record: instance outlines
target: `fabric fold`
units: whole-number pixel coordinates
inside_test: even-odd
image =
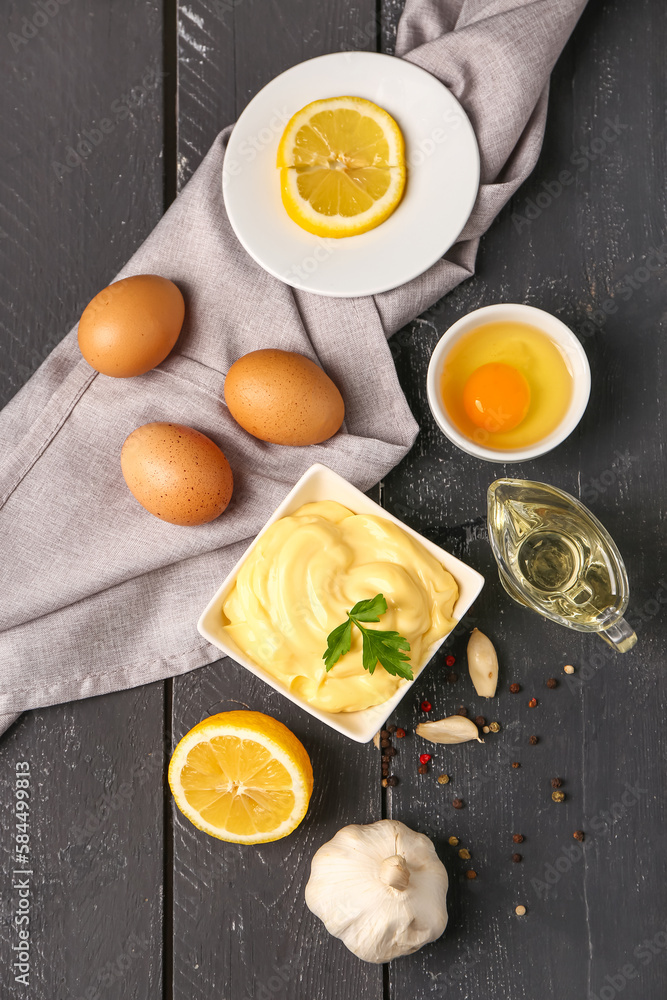
[[[457,244],[429,271],[399,289],[359,300],[330,299],[291,289],[264,271],[241,248],[226,218],[220,180],[229,128],[221,133],[186,188],[118,276],[156,272],[177,282],[186,299],[186,323],[174,351],[160,367],[138,378],[119,380],[96,375],[80,357],[74,327],[0,415],[0,539],[4,598],[0,612],[0,732],[26,709],[108,692],[173,676],[218,659],[218,652],[196,632],[197,616],[229,569],[302,473],[315,462],[324,463],[365,491],[381,479],[410,450],[418,430],[399,384],[386,338],[473,273],[479,238],[533,168],[542,145],[550,70],[585,4],[583,0],[409,0],[399,26],[396,52],[437,76],[459,98],[474,125],[480,148],[483,179],[473,212]],[[341,389],[347,406],[344,429],[325,444],[306,448],[283,448],[257,441],[235,424],[224,405],[224,377],[236,357],[264,346],[298,351],[318,362]],[[176,527],[153,518],[136,503],[122,480],[118,456],[125,437],[137,426],[156,419],[187,424],[210,436],[225,451],[234,472],[236,490],[229,508],[217,521],[195,528]]]

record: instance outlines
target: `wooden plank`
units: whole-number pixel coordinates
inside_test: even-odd
[[[87,0],[68,5],[12,3],[4,7],[2,46],[2,206],[0,210],[0,401],[4,404],[21,386],[70,327],[93,294],[106,284],[156,223],[162,212],[162,87],[161,8],[156,2],[138,6],[124,0],[106,6]],[[148,997],[160,993],[162,965],[163,690],[158,685],[27,714],[0,743],[0,818],[4,881],[1,895],[0,956],[2,996],[51,1000],[55,997]],[[14,868],[14,817],[16,763],[23,761],[30,766],[30,923],[31,965],[29,986],[15,982],[11,964],[18,937],[13,921],[20,895],[11,880]]]
[[[356,746],[307,716],[227,659],[174,681],[173,728],[175,741],[209,713],[244,706],[281,718],[302,740],[313,760],[315,789],[308,815],[297,831],[285,840],[259,848],[230,846],[202,834],[176,814],[174,824],[173,1000],[207,1000],[215,992],[228,999],[302,997],[378,1000],[382,995],[382,968],[360,964],[306,909],[303,894],[313,852],[347,822],[370,822],[381,816],[379,765],[375,748]],[[246,0],[219,5],[191,1],[179,7],[179,159],[181,183],[187,179],[220,129],[234,119],[257,90],[279,72],[304,59],[341,48],[346,43],[353,47],[375,48],[375,7],[367,0],[353,7],[341,1],[323,7],[300,0],[265,2]],[[373,27],[368,38],[364,30],[369,23]]]
[[[659,4],[590,4],[555,72],[544,150],[536,170],[482,242],[477,275],[395,338],[396,365],[422,431],[412,455],[386,479],[383,492],[387,508],[482,571],[488,582],[471,620],[495,639],[501,658],[500,696],[489,703],[475,696],[465,665],[465,635],[453,642],[460,681],[447,685],[441,656],[395,719],[411,730],[423,714],[417,706],[424,695],[433,703],[433,718],[459,710],[500,720],[503,731],[480,746],[432,747],[412,736],[401,754],[402,782],[390,795],[389,814],[432,836],[450,873],[450,925],[442,940],[390,966],[390,996],[462,998],[615,995],[629,983],[628,996],[658,995],[667,975],[664,941],[665,917],[659,890],[665,873],[665,857],[651,848],[664,840],[665,763],[654,748],[664,715],[664,531],[664,396],[660,378],[665,264],[646,257],[664,242],[665,194],[653,120],[660,110],[654,96],[666,31]],[[463,456],[440,435],[429,413],[424,387],[429,355],[439,336],[464,312],[497,301],[526,301],[554,312],[579,333],[591,360],[594,394],[579,431],[553,453],[521,467],[495,467]],[[548,481],[582,497],[612,532],[627,560],[639,645],[623,657],[611,654],[598,638],[567,632],[512,603],[500,586],[485,535],[485,493],[490,481],[502,474]],[[417,754],[425,750],[434,753],[429,776],[416,776]],[[564,778],[565,804],[552,803],[550,777]],[[544,191],[552,200],[525,224],[527,199],[545,204]],[[473,854],[468,863],[446,841],[452,834]],[[555,184],[564,168],[576,178],[559,192]],[[571,834],[581,827],[587,834],[583,853]],[[568,685],[562,666],[575,664],[574,682]],[[548,676],[560,679],[556,691],[544,687]],[[449,785],[436,783],[440,771],[452,775]],[[466,802],[459,812],[451,807],[455,794]],[[516,697],[507,690],[512,680],[523,686]],[[511,840],[515,831],[527,837],[519,848]],[[528,907],[526,917],[513,914],[517,903]],[[609,297],[614,311],[596,313]],[[469,866],[479,872],[476,881],[464,877]],[[526,742],[532,732],[541,738],[535,748]],[[526,705],[532,694],[540,701],[534,711]],[[521,864],[510,861],[516,849],[524,856]]]
[[[204,156],[218,132],[236,119],[256,92],[277,75],[298,62],[324,54],[349,48],[375,50],[377,33],[374,2],[368,0],[352,5],[342,0],[331,1],[326,7],[303,0],[183,0],[178,7],[179,83],[178,148],[179,184],[185,183]]]

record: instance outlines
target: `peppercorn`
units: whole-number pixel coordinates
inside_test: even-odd
[[[387,738],[382,738],[380,742],[380,744],[382,748],[386,748],[390,746],[391,744],[390,740]]]
[[[525,906],[520,904],[515,909],[515,914],[519,916],[521,916],[525,915],[527,911]]]
[[[538,703],[537,699],[533,697],[534,698],[531,698],[528,704],[528,706],[532,708],[537,707]]]
[[[490,727],[487,725],[486,725],[482,727],[482,729],[483,733],[488,734],[490,731]]]
[[[426,712],[430,712],[432,710],[432,706],[430,702],[428,700],[424,700],[423,702],[422,700],[421,707],[422,711]]]
[[[475,879],[477,876],[477,872],[471,869],[466,871],[465,875],[467,879]]]
[[[402,728],[398,727],[397,729],[396,727],[395,734],[394,732],[395,737],[401,739],[405,737],[406,733],[406,731]]]
[[[511,693],[515,694],[520,692],[521,688],[520,684],[515,682],[515,683],[510,684],[510,685],[509,689]]]
[[[455,836],[449,836],[448,841],[449,845],[453,846],[457,846],[459,842],[459,838]]]
[[[452,802],[453,807],[456,809],[460,809],[464,807],[464,801],[459,798],[455,798]]]
[[[574,667],[571,665],[568,665],[564,666],[564,672],[567,674],[573,674],[574,672]]]
[[[421,764],[427,764],[432,758],[430,754],[428,753],[425,753],[421,754],[419,759]]]
[[[449,775],[443,773],[443,774],[438,775],[437,779],[438,783],[443,784],[447,784],[450,780]]]
[[[554,802],[561,803],[565,800],[565,794],[561,791],[553,791],[552,794],[552,799]]]
[[[475,723],[478,727],[482,728],[486,725],[486,721],[484,717],[480,715],[475,718]]]
[[[458,680],[458,675],[457,673],[452,671],[447,676],[447,682],[452,683],[456,683]]]
[[[512,861],[516,863],[518,863],[522,861],[522,855],[519,853],[514,853],[512,856]]]
[[[398,784],[398,778],[395,776],[391,776],[387,778],[387,782],[389,786],[394,787]]]
[[[391,759],[389,755],[385,754],[383,754],[381,758],[381,761],[384,765],[384,763],[388,763]]]
[[[521,834],[514,834],[512,838],[514,843],[521,844],[524,840],[524,836]]]
[[[420,764],[418,768],[418,772],[421,776],[428,773],[428,766],[425,764]]]
[[[552,788],[560,788],[562,785],[562,779],[558,777],[556,777],[551,779],[551,784]]]
[[[517,769],[521,766],[520,763],[521,762],[512,762],[512,767],[513,769]]]
[[[546,682],[546,686],[550,689],[555,689],[558,685],[558,681],[554,678],[549,678]]]
[[[385,755],[391,758],[392,757],[396,755],[397,751],[393,746],[390,746],[386,748]]]
[[[584,831],[580,830],[575,830],[573,834],[573,838],[578,841],[584,841],[585,837],[585,835]]]
[[[389,780],[387,777],[383,777],[381,783],[382,787],[386,788],[388,786]]]
[[[381,739],[388,739],[390,735],[388,729],[381,729],[380,734]]]
[[[395,724],[391,724],[386,727],[388,732],[390,735],[395,733],[397,728]]]
[[[458,709],[457,715],[467,718],[468,716],[468,710],[464,706],[460,706],[459,711]]]
[[[489,724],[489,728],[490,732],[497,733],[499,732],[501,728],[499,723],[497,722],[492,722]]]
[[[470,851],[462,847],[458,852],[458,856],[463,859],[467,860],[471,859],[471,855]]]
[[[456,662],[456,658],[453,654],[449,654],[446,658],[445,662],[448,667],[452,667],[455,663]]]
[[[537,736],[532,734],[529,738],[529,744],[533,746],[538,744],[539,740]]]

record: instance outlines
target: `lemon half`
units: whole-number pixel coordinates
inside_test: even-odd
[[[261,713],[250,711],[232,711],[207,718],[186,734],[174,750],[168,772],[168,780],[177,805],[183,814],[199,829],[222,840],[243,844],[256,844],[277,840],[291,833],[305,816],[313,787],[312,767],[307,752],[299,740],[280,722]]]
[[[395,210],[403,195],[406,178],[404,141],[400,128],[389,114],[371,101],[356,97],[337,97],[312,102],[295,114],[287,124],[278,148],[277,165],[280,169],[282,202],[291,219],[304,229],[316,235],[337,238],[361,234],[381,224]]]

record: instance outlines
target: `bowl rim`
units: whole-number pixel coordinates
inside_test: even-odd
[[[301,498],[309,492],[326,492],[328,499],[336,500],[360,513],[374,513],[398,525],[411,536],[419,541],[454,576],[459,588],[459,595],[454,610],[458,626],[484,586],[485,579],[479,572],[438,546],[377,504],[345,479],[321,463],[315,463],[303,474],[252,541],[226,576],[201,614],[197,624],[198,631],[209,642],[293,703],[338,732],[360,743],[370,741],[399,703],[417,681],[424,669],[453,630],[429,647],[423,662],[415,672],[414,680],[398,688],[392,697],[378,706],[352,713],[328,713],[312,707],[303,699],[289,691],[284,685],[242,654],[231,641],[221,637],[222,625],[217,625],[221,605],[231,588],[239,570],[268,528],[280,518],[310,500]]]
[[[582,418],[589,400],[591,385],[590,366],[585,352],[579,340],[571,329],[553,314],[534,306],[520,303],[495,303],[466,313],[447,329],[434,348],[429,364],[427,376],[427,398],[433,416],[440,429],[450,441],[467,454],[497,464],[515,463],[536,458],[553,450],[572,433]],[[540,441],[524,448],[501,450],[487,448],[471,440],[457,429],[449,417],[440,396],[439,383],[445,359],[454,344],[476,327],[495,318],[522,322],[534,326],[551,339],[563,353],[572,373],[573,383],[572,398],[563,419],[552,432]]]

